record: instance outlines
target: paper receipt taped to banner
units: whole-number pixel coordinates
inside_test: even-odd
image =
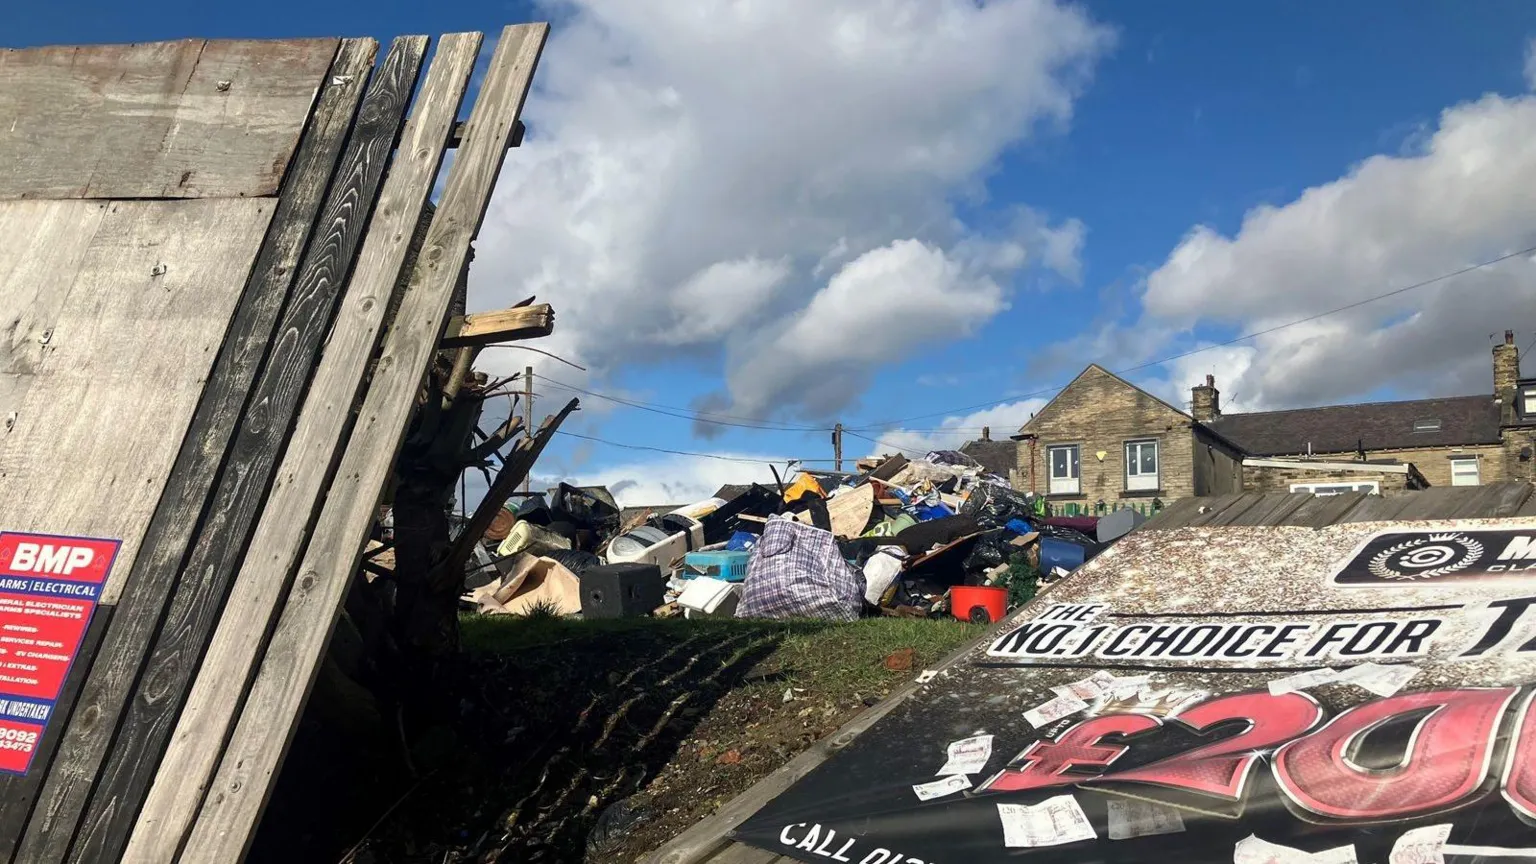
[[[951,743],[948,747],[948,761],[935,773],[940,776],[978,773],[984,768],[992,753],[993,734],[975,736]]]
[[[1034,848],[1060,845],[1080,841],[1097,839],[1097,835],[1082,808],[1072,795],[1063,795],[1048,799],[1035,805],[997,804],[997,808],[1004,832],[1004,846],[1012,848]]]
[[[1413,829],[1403,834],[1394,844],[1389,857],[1389,864],[1445,864],[1444,849],[1453,827],[1450,823],[1446,823]]]
[[[1419,673],[1417,667],[1402,665],[1385,665],[1374,663],[1365,663],[1346,670],[1337,676],[1336,682],[1360,687],[1378,696],[1387,697],[1394,695]]]

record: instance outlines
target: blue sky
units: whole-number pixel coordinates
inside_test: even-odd
[[[30,3],[9,12],[4,42],[12,46],[210,37],[433,34],[549,19],[554,28],[526,114],[528,144],[512,154],[479,244],[470,306],[493,309],[534,293],[557,307],[557,334],[542,346],[588,368],[585,372],[518,350],[489,351],[482,364],[496,371],[536,363],[540,415],[571,385],[651,406],[649,411],[589,396],[568,431],[610,442],[723,457],[681,456],[562,436],[544,458],[540,475],[610,483],[625,499],[689,500],[728,480],[765,476],[761,458],[830,458],[829,425],[838,421],[883,445],[849,435],[846,454],[957,443],[987,426],[1003,437],[1090,361],[1111,367],[1177,404],[1203,374],[1215,374],[1229,410],[1488,391],[1488,335],[1512,327],[1522,348],[1536,340],[1536,266],[1526,254],[1473,273],[1258,338],[1160,364],[1155,361],[1317,314],[1536,244],[1535,65],[1528,64],[1536,5],[1526,2],[1051,2],[1047,0],[728,3],[632,2],[196,4]]]

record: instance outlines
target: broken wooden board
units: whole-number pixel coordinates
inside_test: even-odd
[[[337,38],[276,41],[223,41],[191,40],[121,45],[69,46],[0,51],[0,199],[267,197],[276,193],[338,45]]]
[[[473,313],[449,321],[445,337],[441,342],[442,347],[482,346],[496,343],[545,337],[553,333],[554,315],[549,303],[481,313]]]
[[[867,483],[836,494],[826,502],[831,532],[836,537],[846,539],[861,536],[867,526],[875,506],[874,485]],[[810,512],[802,512],[796,515],[797,520],[806,524],[813,524]]]

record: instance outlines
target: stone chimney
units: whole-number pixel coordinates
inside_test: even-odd
[[[1192,388],[1192,417],[1199,422],[1209,422],[1219,419],[1221,415],[1219,393],[1215,386],[1213,375],[1207,375],[1205,384]]]
[[[1501,419],[1503,423],[1513,422],[1515,406],[1515,393],[1519,376],[1519,353],[1513,330],[1505,330],[1503,344],[1496,344],[1492,350],[1494,396],[1501,404]]]
[[[984,426],[983,428],[982,426],[981,441],[991,441],[990,432],[990,427]]]

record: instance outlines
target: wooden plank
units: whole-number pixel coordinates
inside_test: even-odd
[[[135,561],[187,429],[273,210],[273,202],[261,198],[171,202],[115,202],[106,207],[64,299],[46,356],[0,444],[0,525],[13,530],[119,539],[123,542],[103,592],[103,605],[110,605]],[[17,838],[5,834],[0,846],[11,846]],[[36,765],[26,783],[47,769]],[[0,792],[0,811],[9,797]]]
[[[1189,497],[1177,499],[1145,522],[1139,530],[1160,529],[1170,529],[1182,527],[1194,516],[1199,515],[1199,508],[1214,499],[1202,497]]]
[[[124,857],[125,862],[171,862],[191,825],[235,719],[247,683],[291,573],[297,563],[341,445],[359,385],[373,351],[390,295],[405,261],[409,241],[442,160],[447,132],[460,106],[480,45],[480,33],[443,36],[408,122],[368,228],[360,256],[262,514],[220,621],[135,827]]]
[[[1348,492],[1329,496],[1303,495],[1307,500],[1298,508],[1290,513],[1281,524],[1303,527],[1322,528],[1335,524],[1370,497],[1358,492]]]
[[[49,343],[51,350],[0,445],[0,523],[8,529],[118,538],[124,541],[102,600],[113,604],[132,563],[240,294],[274,205],[271,200],[225,200],[178,202],[115,202],[108,206],[66,298]]]
[[[5,328],[0,343],[0,421],[19,410],[24,397],[45,357],[52,352],[49,344],[70,287],[105,211],[106,203],[71,201],[0,202],[0,325]]]
[[[1536,489],[1532,493],[1521,506],[1513,515],[1521,517],[1536,517]]]
[[[1236,526],[1271,526],[1283,524],[1287,517],[1305,503],[1309,496],[1287,493],[1267,493],[1255,505],[1225,524]]]
[[[308,239],[355,111],[377,46],[372,40],[352,40],[337,57],[337,76],[356,76],[356,83],[336,82],[325,88],[264,242],[209,379],[144,538],[145,557],[134,562],[121,612],[103,648],[103,664],[96,668],[81,699],[83,722],[70,726],[66,756],[55,775],[80,779],[66,787],[54,786],[54,794],[83,795],[98,766],[129,688],[138,672],[196,524],[211,493],[228,442],[232,436],[286,298],[293,273]],[[71,817],[57,808],[48,821],[67,844],[75,826],[61,827]]]
[[[550,304],[539,304],[533,306],[521,307],[466,315],[456,327],[453,321],[448,326],[448,332],[456,334],[445,337],[441,342],[441,347],[483,346],[494,343],[544,337],[553,333],[554,317]]]
[[[339,47],[336,38],[274,41],[218,41],[192,40],[124,45],[69,46],[0,51],[0,198],[172,198],[269,196],[278,189],[325,75]]]
[[[548,31],[546,23],[508,27],[503,31],[469,122],[468,135],[455,160],[397,316],[386,337],[365,398],[261,666],[181,857],[194,861],[238,860],[245,852],[288,747],[376,514],[376,507],[404,437],[409,416],[446,323],[448,307],[484,213]],[[350,401],[356,387],[326,397]]]
[[[177,566],[184,555],[193,529],[212,488],[216,473],[285,300],[294,269],[307,240],[360,98],[362,77],[354,84],[336,83],[326,86],[285,186],[247,289],[241,299],[201,399],[144,539],[148,555],[140,562],[137,582],[144,581],[143,573]],[[371,39],[345,43],[335,71],[343,75],[365,75],[377,46]],[[41,755],[34,763],[39,766],[25,778],[0,779],[0,802],[9,802],[17,795],[31,801],[49,762]],[[23,810],[0,806],[0,861],[8,860],[21,831]],[[0,212],[41,208],[69,208],[100,213],[107,204],[79,202],[8,202],[0,206]],[[0,241],[18,236],[6,230]],[[65,231],[79,230],[80,225],[65,225]],[[25,790],[7,791],[8,786],[25,786]],[[123,663],[124,675],[133,664]],[[128,572],[119,560],[119,572]],[[67,284],[56,295],[65,295]]]
[[[223,607],[223,601],[259,514],[286,438],[312,373],[338,295],[352,264],[390,154],[394,149],[428,44],[427,37],[398,37],[369,86],[302,265],[236,439],[227,454],[217,490],[185,565],[156,575],[175,586],[164,619],[111,748],[110,758],[96,783],[73,847],[57,824],[47,835],[47,851],[38,860],[55,861],[66,847],[72,862],[119,860],[187,692]],[[62,816],[79,807],[89,787],[75,784],[75,792],[53,810]],[[366,78],[367,65],[357,71],[359,83]]]
[[[451,132],[447,145],[449,149],[456,149],[461,146],[467,124],[460,122],[455,124]],[[509,148],[521,147],[526,131],[524,123],[520,120],[515,124],[513,133],[509,141]]]
[[[1450,518],[1453,513],[1473,500],[1482,490],[1478,487],[1436,487],[1416,492],[1407,496],[1408,500],[1394,518],[1403,521]]]
[[[1517,512],[1530,493],[1529,485],[1520,481],[1502,481],[1488,484],[1478,488],[1477,494],[1473,496],[1450,515],[1454,518],[1502,518]]]
[[[1202,527],[1221,524],[1223,520],[1239,514],[1255,504],[1263,493],[1235,493],[1230,495],[1218,496],[1207,500],[1204,505],[1206,510],[1191,517],[1185,527]]]
[[[1338,523],[1354,523],[1376,521],[1392,521],[1420,492],[1412,492],[1396,496],[1367,495],[1363,502],[1339,519]]]

